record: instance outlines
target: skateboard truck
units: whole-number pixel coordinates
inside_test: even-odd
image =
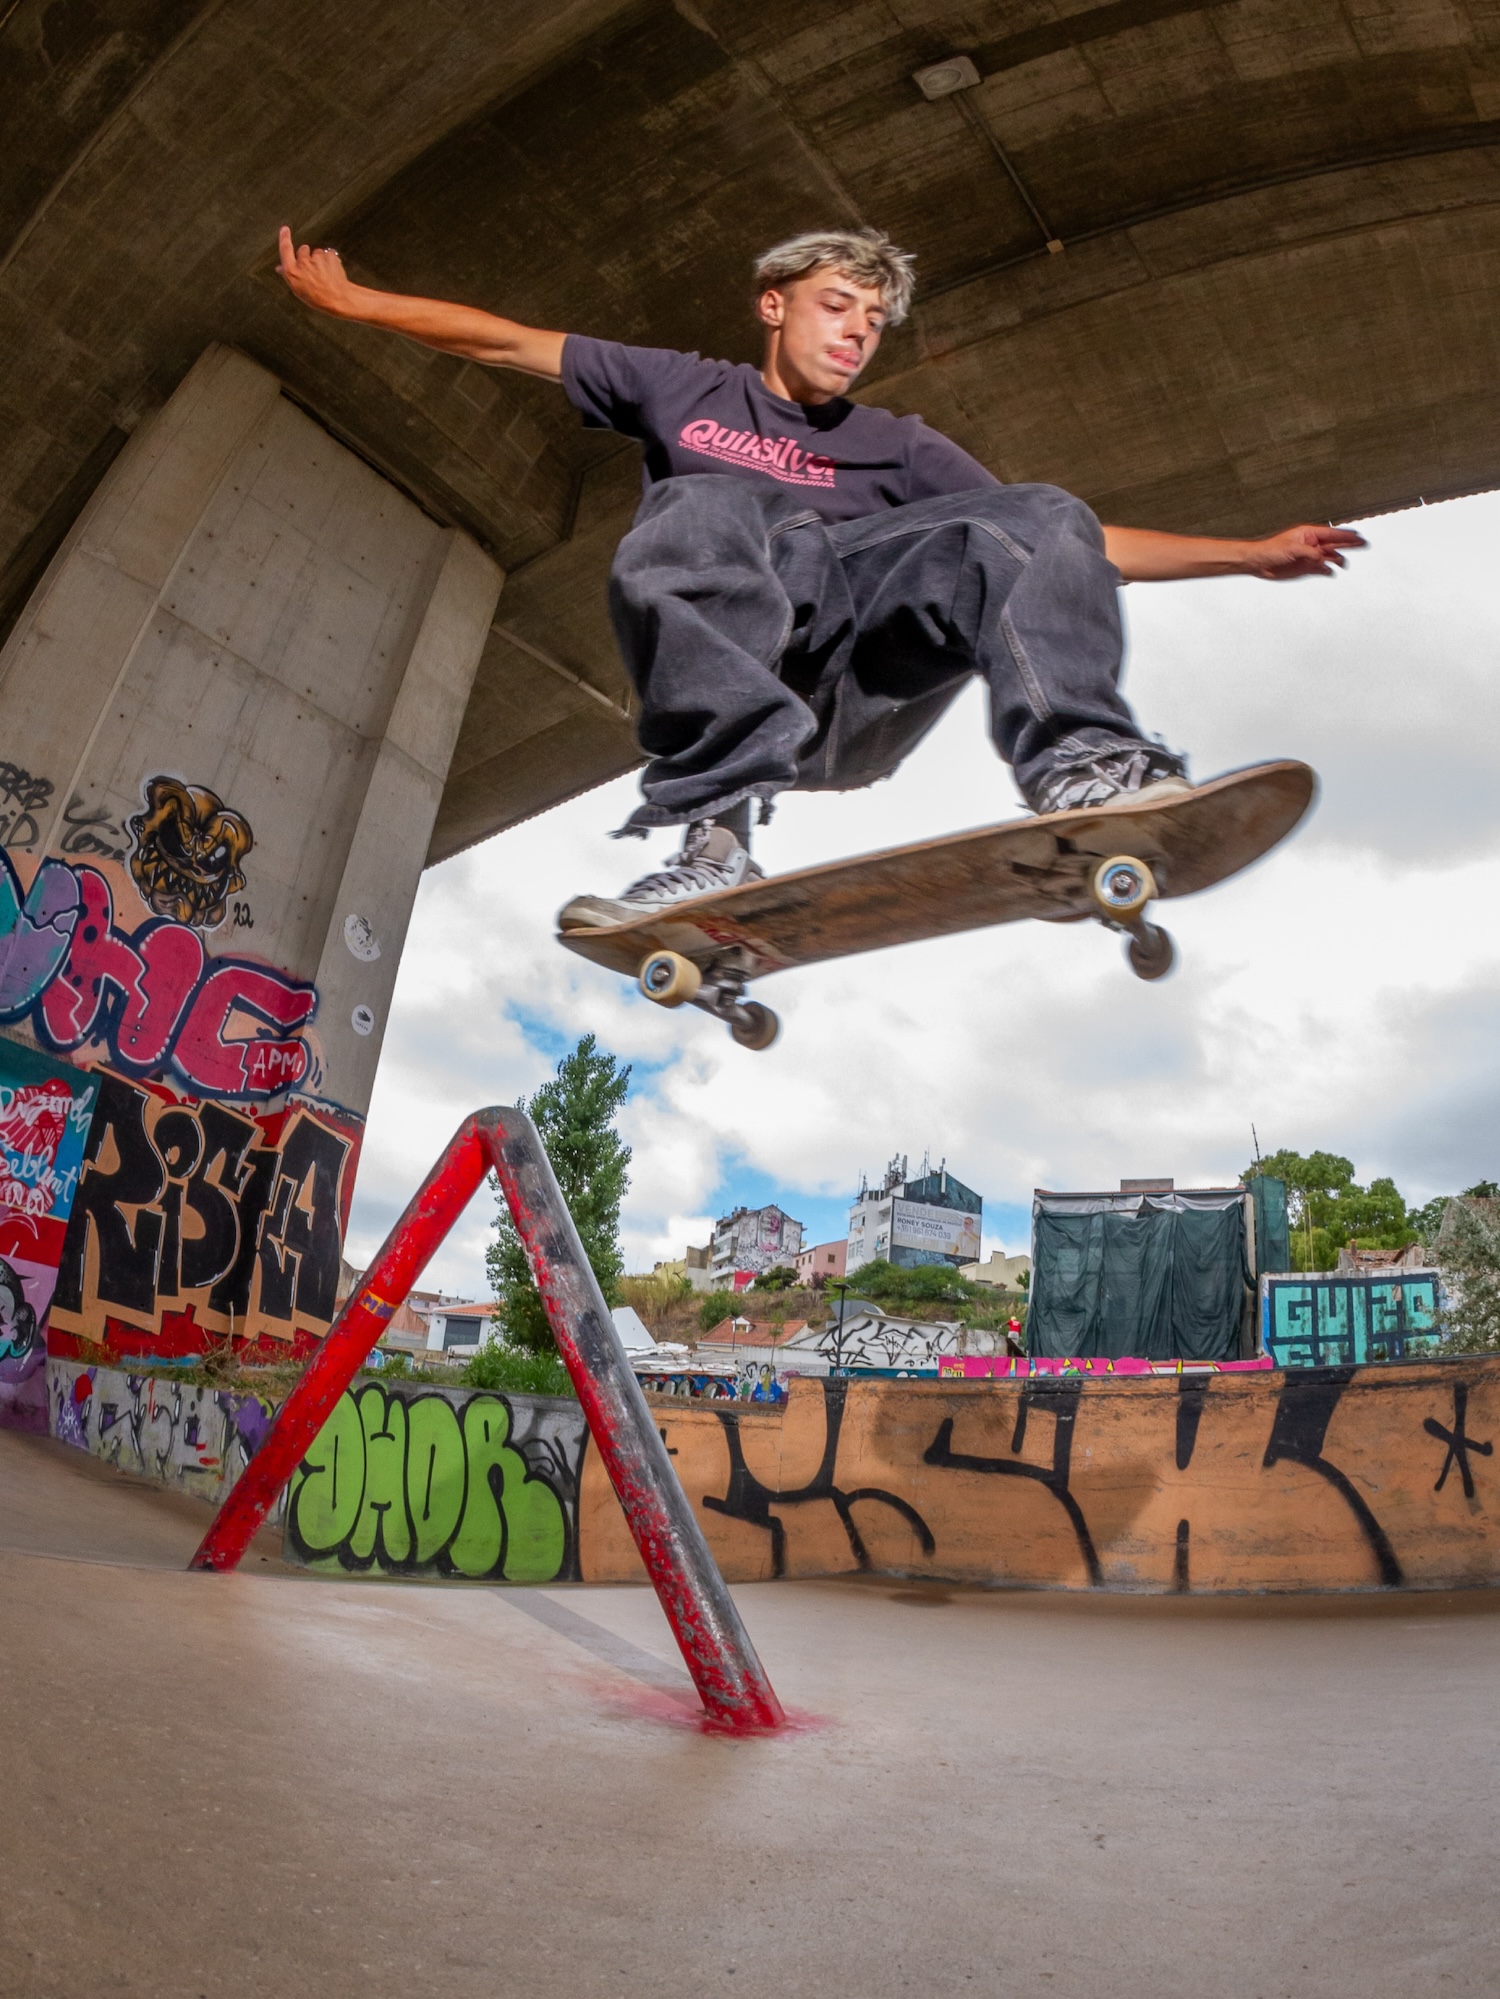
[[[1090,891],[1100,921],[1127,936],[1127,958],[1137,977],[1149,981],[1161,978],[1170,970],[1176,957],[1172,939],[1165,930],[1145,920],[1145,910],[1157,894],[1157,883],[1150,867],[1143,861],[1131,856],[1114,856],[1099,863],[1090,880]]]
[[[748,973],[720,960],[703,967],[679,953],[665,950],[652,953],[642,961],[637,983],[644,996],[667,1009],[691,1003],[724,1022],[737,1044],[758,1051],[770,1047],[779,1034],[780,1018],[762,1003],[743,999]]]

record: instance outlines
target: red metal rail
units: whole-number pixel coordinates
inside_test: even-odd
[[[386,1325],[491,1168],[495,1171],[525,1248],[555,1339],[636,1543],[706,1710],[717,1724],[739,1730],[775,1728],[785,1717],[684,1493],[626,1356],[535,1127],[520,1110],[495,1106],[467,1117],[393,1230],[359,1288],[351,1295],[245,1471],[222,1504],[190,1567],[232,1571]]]

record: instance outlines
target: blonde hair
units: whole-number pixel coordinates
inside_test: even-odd
[[[784,287],[820,269],[831,268],[860,285],[879,289],[891,326],[900,324],[908,314],[915,286],[914,255],[900,249],[879,230],[870,228],[855,230],[826,230],[803,233],[771,248],[756,259],[753,268],[757,300],[767,289]]]

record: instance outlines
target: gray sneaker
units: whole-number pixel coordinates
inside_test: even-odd
[[[1037,815],[1115,804],[1136,803],[1152,798],[1178,795],[1194,789],[1186,775],[1186,758],[1156,744],[1141,742],[1101,749],[1053,767],[1032,788],[1026,802]]]
[[[667,869],[644,875],[615,898],[583,895],[574,898],[558,913],[558,928],[563,931],[612,926],[762,877],[764,873],[732,831],[709,820],[699,820],[686,827],[682,851]]]

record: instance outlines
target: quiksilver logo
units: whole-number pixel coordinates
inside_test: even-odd
[[[761,471],[785,483],[805,486],[832,487],[836,484],[836,462],[825,455],[803,451],[791,437],[767,437],[755,432],[725,428],[709,417],[686,423],[679,434],[679,443],[690,450],[726,462]]]

